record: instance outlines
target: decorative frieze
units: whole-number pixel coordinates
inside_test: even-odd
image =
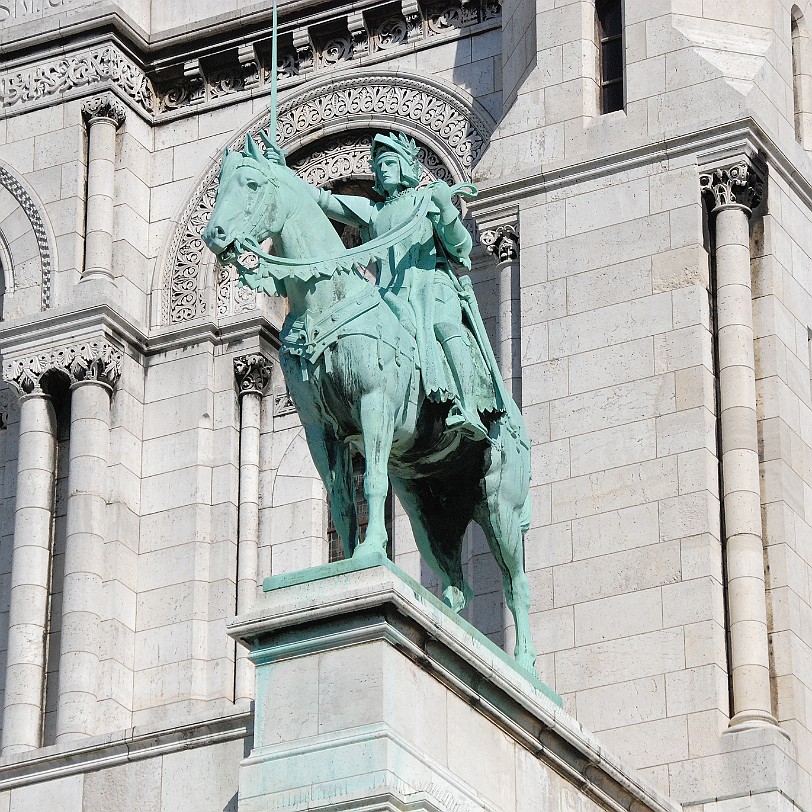
[[[251,393],[263,396],[271,380],[273,366],[271,361],[262,354],[255,353],[247,355],[235,357],[233,363],[239,396]]]
[[[123,124],[126,116],[126,111],[124,105],[110,93],[106,93],[87,100],[82,104],[82,114],[84,118],[89,124],[98,119],[104,119],[112,121],[117,128]]]
[[[41,389],[41,379],[47,373],[55,370],[66,374],[72,382],[94,380],[113,388],[120,377],[123,357],[121,351],[104,340],[92,340],[72,345],[52,348],[30,355],[7,361],[3,364],[3,378],[18,389],[21,394],[29,394]]]
[[[107,82],[111,82],[138,106],[149,113],[153,112],[153,89],[145,73],[113,46],[106,46],[5,74],[0,76],[0,109],[6,109],[58,95],[73,90]]]
[[[763,193],[763,180],[755,170],[745,161],[740,161],[732,165],[711,170],[700,174],[700,187],[703,193],[711,195],[714,201],[714,209],[732,205],[740,205],[752,211],[761,201]]]
[[[519,236],[515,227],[509,224],[500,226],[494,229],[482,231],[479,238],[482,245],[501,262],[514,261],[518,259],[519,251]]]
[[[157,75],[140,67],[114,45],[99,47],[0,75],[0,111],[30,104],[41,106],[51,97],[99,85],[112,84],[139,108],[151,115],[160,115],[269,84],[271,69],[253,42],[240,44],[234,65],[208,72],[198,59],[191,59],[173,68],[162,69]],[[277,75],[284,83],[309,70],[327,68],[364,57],[373,52],[405,47],[427,36],[442,34],[494,18],[500,11],[498,0],[450,0],[426,7],[415,0],[402,0],[402,16],[395,14],[368,24],[362,11],[352,12],[328,37],[318,37],[307,24],[281,32]],[[267,41],[268,31],[257,34],[257,42]],[[220,57],[214,53],[211,58],[216,62]]]

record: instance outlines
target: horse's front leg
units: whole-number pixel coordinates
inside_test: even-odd
[[[354,557],[380,552],[385,554],[388,539],[385,523],[385,506],[389,483],[388,478],[388,462],[393,439],[394,423],[394,415],[392,407],[382,391],[361,395],[360,412],[366,468],[364,479],[364,491],[368,506],[368,523],[364,542],[356,547]]]
[[[332,432],[319,425],[311,424],[305,427],[305,434],[312,457],[328,493],[333,521],[345,551],[345,557],[349,557],[356,546],[358,533],[351,455],[347,445],[337,440]]]

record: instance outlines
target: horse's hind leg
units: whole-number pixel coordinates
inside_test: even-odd
[[[513,447],[514,441],[503,432],[501,440],[509,446],[503,449],[500,442],[491,448],[492,461],[483,481],[484,495],[476,506],[474,518],[484,531],[493,554],[502,572],[506,604],[513,615],[516,627],[516,644],[514,655],[519,666],[535,676],[536,654],[531,635],[529,618],[530,604],[530,590],[524,567],[524,542],[529,506],[528,484],[529,478],[522,450]]]
[[[429,479],[405,480],[392,477],[393,487],[401,504],[409,517],[417,546],[423,558],[429,566],[441,578],[441,593],[446,604],[456,612],[460,612],[472,599],[472,591],[464,581],[461,562],[461,556],[463,535],[471,519],[473,507],[472,501],[459,492],[450,498]]]
[[[388,466],[394,430],[394,415],[390,404],[382,391],[374,391],[361,396],[360,415],[366,465],[364,480],[364,491],[368,506],[368,523],[364,540],[356,549],[354,555],[359,556],[374,552],[381,552],[385,554],[388,538],[385,523],[385,505],[389,487]]]

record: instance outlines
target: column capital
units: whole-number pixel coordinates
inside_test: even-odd
[[[270,359],[259,353],[254,353],[235,357],[233,363],[240,398],[246,394],[256,394],[263,397],[271,380],[273,365]]]
[[[70,377],[72,384],[83,382],[94,382],[107,386],[112,390],[117,384],[121,374],[123,355],[121,351],[106,341],[99,340],[71,346],[56,352],[62,356],[64,369]]]
[[[480,242],[490,253],[494,254],[499,262],[517,261],[519,254],[519,236],[517,226],[510,224],[506,224],[480,232]]]
[[[124,123],[126,116],[126,110],[123,104],[111,93],[104,93],[104,94],[94,97],[85,101],[82,106],[82,113],[83,117],[89,124],[98,119],[104,119],[112,121],[117,129]]]
[[[3,365],[3,379],[16,388],[20,395],[42,394],[41,379],[48,372],[57,371],[67,376],[73,384],[82,381],[95,381],[113,390],[121,374],[122,352],[104,339],[97,339],[69,345],[57,346],[6,361]]]
[[[741,159],[733,163],[700,172],[700,188],[702,193],[711,195],[714,201],[714,212],[726,207],[740,207],[747,210],[748,216],[762,201],[764,183],[762,177],[747,160]]]

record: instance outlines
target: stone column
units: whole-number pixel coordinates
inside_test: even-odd
[[[112,257],[114,214],[115,133],[125,119],[125,108],[112,94],[108,93],[89,100],[82,106],[82,113],[88,124],[88,169],[85,262],[82,281],[92,279],[113,280]]]
[[[482,232],[481,241],[498,260],[498,343],[496,354],[502,376],[508,390],[521,409],[521,321],[519,255],[519,236],[515,227],[511,225],[504,225],[490,231]]]
[[[39,386],[43,369],[34,358],[31,363],[20,363],[4,370],[6,379],[21,391],[19,441],[10,598],[9,624],[2,743],[2,756],[38,748],[42,742],[46,634],[49,597],[54,480],[56,460],[56,418],[50,398]]]
[[[101,619],[104,609],[104,559],[108,456],[110,437],[110,396],[121,372],[121,353],[106,342],[95,342],[78,348],[68,367],[72,376],[66,531],[56,734],[57,743],[97,734],[97,701],[102,639]]]
[[[745,161],[703,173],[700,180],[703,191],[713,196],[714,205],[717,337],[724,521],[731,665],[733,689],[733,715],[729,724],[777,723],[771,712],[771,701],[763,544],[762,537],[750,264],[749,218],[761,195],[761,181]]]
[[[234,369],[240,401],[239,507],[238,524],[237,581],[237,614],[247,613],[254,606],[258,579],[259,476],[260,466],[261,400],[271,380],[272,363],[261,354],[252,354],[234,358]],[[235,702],[254,699],[254,667],[248,658],[248,652],[240,646],[237,651],[235,666]]]
[[[495,352],[501,374],[508,392],[521,409],[522,399],[520,279],[519,266],[519,236],[516,226],[505,224],[480,233],[480,241],[497,260],[498,309],[497,320],[497,344]],[[512,652],[515,645],[515,623],[509,608],[503,602],[503,648],[508,652]]]

